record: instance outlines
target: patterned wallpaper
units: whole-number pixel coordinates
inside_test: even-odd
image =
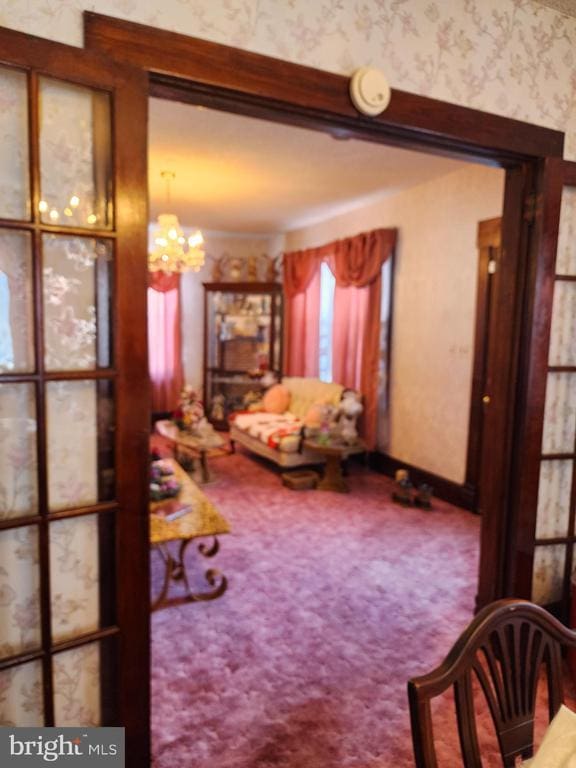
[[[77,45],[82,45],[82,10],[86,9],[192,35],[346,75],[361,65],[371,64],[384,69],[394,87],[562,130],[568,134],[566,157],[576,158],[576,19],[531,0],[367,0],[358,3],[347,0],[164,0],[160,3],[131,0],[66,0],[0,0],[0,25]]]

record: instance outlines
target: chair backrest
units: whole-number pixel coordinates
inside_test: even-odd
[[[433,733],[430,701],[452,686],[463,763],[466,768],[481,768],[482,764],[477,735],[473,690],[474,675],[484,695],[493,721],[504,767],[514,766],[517,757],[530,758],[533,752],[534,720],[538,681],[541,671],[545,668],[548,687],[549,719],[553,718],[563,701],[562,645],[576,647],[576,633],[569,630],[542,608],[526,601],[506,599],[491,604],[479,612],[457,641],[443,663],[428,675],[410,679],[408,687],[413,744],[417,768],[436,768],[437,764]]]

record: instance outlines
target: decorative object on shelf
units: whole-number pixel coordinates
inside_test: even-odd
[[[197,230],[187,240],[185,237],[176,215],[164,213],[158,216],[157,227],[153,235],[154,245],[148,256],[148,271],[163,271],[167,273],[178,273],[190,270],[198,272],[205,262],[204,241],[201,231]],[[170,207],[170,182],[174,180],[175,174],[169,171],[162,171],[161,176],[166,182],[166,189],[167,207]]]
[[[207,424],[205,417],[203,405],[196,391],[190,386],[186,386],[181,393],[177,408],[174,412],[172,418],[180,430],[194,434],[202,430],[203,426]]]
[[[218,257],[208,253],[208,257],[212,264],[212,281],[217,283],[222,281],[258,283],[265,282],[275,283],[278,278],[278,268],[283,254],[273,257],[265,253],[259,254],[251,254],[244,258],[225,252]]]
[[[217,429],[227,429],[227,415],[232,412],[245,409],[245,397],[250,392],[257,393],[261,399],[264,390],[279,376],[282,353],[282,287],[278,284],[258,282],[229,282],[225,283],[204,283],[205,288],[204,393],[208,418]]]
[[[224,395],[220,394],[216,394],[212,399],[211,406],[210,417],[212,421],[216,422],[220,422],[224,421],[225,417],[225,399]]]
[[[168,464],[162,461],[153,461],[150,466],[150,471],[149,494],[151,500],[156,501],[176,497],[180,490],[180,485],[176,479],[173,471]]]

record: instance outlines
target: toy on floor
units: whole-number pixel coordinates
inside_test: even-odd
[[[392,494],[392,500],[404,506],[416,506],[422,509],[432,509],[431,499],[433,492],[432,486],[424,483],[419,486],[416,490],[410,478],[408,471],[404,469],[396,470],[395,476],[396,488]]]

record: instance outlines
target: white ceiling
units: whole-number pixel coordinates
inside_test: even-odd
[[[355,140],[336,140],[327,134],[160,99],[150,99],[149,163],[150,213],[152,221],[162,212],[176,213],[182,225],[216,231],[260,233],[284,232],[327,218],[365,203],[372,199],[420,184],[463,167],[463,162]],[[160,177],[163,170],[172,171],[177,175],[171,185],[171,204],[167,206],[165,181]]]

